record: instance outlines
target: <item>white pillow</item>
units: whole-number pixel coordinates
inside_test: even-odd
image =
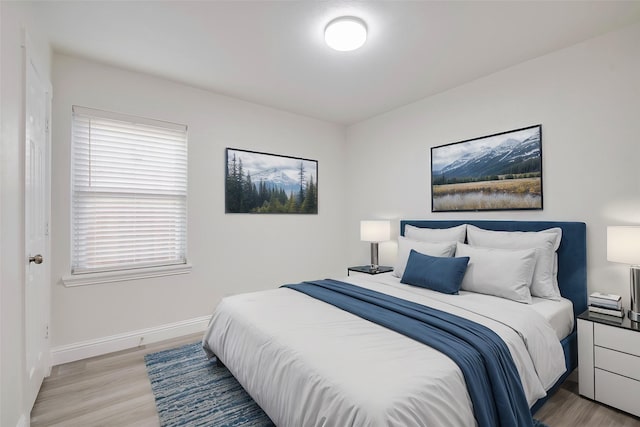
[[[560,294],[557,282],[557,267],[554,272],[555,254],[560,244],[562,233],[562,228],[553,228],[537,232],[505,231],[495,231],[482,229],[468,224],[467,231],[467,238],[469,245],[488,248],[511,249],[536,249],[536,263],[530,291],[533,296],[555,300],[560,300]]]
[[[535,265],[535,249],[513,250],[474,247],[457,242],[456,257],[468,256],[470,258],[467,269],[461,285],[462,290],[497,296],[528,304],[532,301],[529,288]]]
[[[413,249],[420,253],[427,255],[438,257],[452,257],[456,248],[456,242],[443,242],[439,243],[423,242],[418,241],[399,236],[398,239],[398,252],[393,275],[402,278],[411,250]]]
[[[464,243],[466,234],[466,224],[449,228],[441,229],[423,228],[412,226],[407,224],[405,227],[405,231],[404,236],[411,239],[426,242],[459,242]]]

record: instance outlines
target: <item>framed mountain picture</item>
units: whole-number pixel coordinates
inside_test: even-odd
[[[543,206],[541,124],[449,144],[431,148],[432,212],[503,210],[541,210]]]
[[[251,213],[318,214],[318,162],[314,160],[231,148],[226,148],[225,213]]]

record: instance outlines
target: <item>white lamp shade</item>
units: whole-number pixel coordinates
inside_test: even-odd
[[[640,265],[640,226],[609,226],[607,229],[607,257],[608,261],[622,263],[632,265]]]
[[[360,222],[360,233],[362,241],[375,242],[380,242],[390,240],[390,221],[382,220],[368,220]]]

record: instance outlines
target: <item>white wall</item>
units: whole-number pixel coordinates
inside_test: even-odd
[[[50,50],[47,43],[40,41],[37,26],[32,20],[31,4],[2,1],[0,5],[1,50],[0,89],[0,129],[1,133],[0,166],[0,232],[1,236],[0,255],[0,426],[15,426],[20,422],[28,421],[28,408],[25,408],[24,387],[26,374],[24,364],[24,273],[26,264],[24,242],[24,127],[24,53],[22,47],[24,29],[28,33],[34,57],[40,59],[39,68],[45,76],[50,76]]]
[[[628,268],[606,262],[606,226],[625,223],[640,224],[640,82],[640,23],[626,28],[521,64],[352,126],[347,130],[348,206],[349,259],[352,263],[366,259],[366,247],[357,240],[358,220],[367,218],[454,219],[572,220],[587,222],[588,237],[588,278],[590,290],[610,291],[623,295],[628,305]],[[430,147],[523,127],[542,123],[544,211],[483,212],[479,213],[431,213],[430,196]],[[391,242],[380,246],[382,263],[392,263],[395,249]]]
[[[53,62],[53,134],[52,237],[53,267],[52,346],[57,347],[209,315],[224,295],[277,287],[282,284],[346,273],[346,240],[344,236],[344,127],[248,103],[143,74],[127,71],[72,57],[55,54]],[[188,218],[188,258],[193,267],[191,274],[133,281],[66,288],[59,282],[70,270],[70,129],[72,104],[187,124],[189,129],[188,154],[189,167]],[[225,147],[241,148],[319,160],[319,215],[270,215],[224,214]]]

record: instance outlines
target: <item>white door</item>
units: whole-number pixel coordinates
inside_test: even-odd
[[[51,86],[36,67],[27,38],[25,45],[25,215],[25,328],[26,405],[32,408],[43,380],[50,372],[50,357],[48,337],[48,330],[50,307],[49,229],[50,211],[50,183],[49,126]]]

